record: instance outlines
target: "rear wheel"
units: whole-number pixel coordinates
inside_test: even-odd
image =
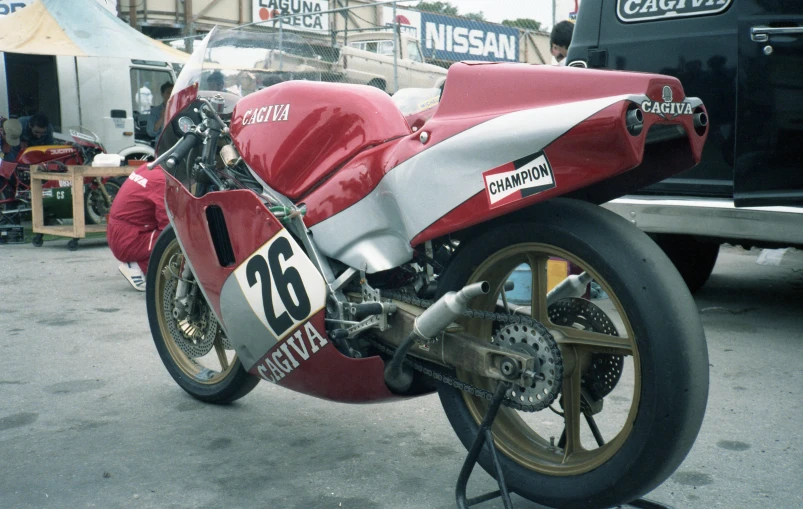
[[[152,335],[158,352],[165,366],[178,385],[195,398],[209,403],[229,403],[247,395],[257,384],[259,379],[246,372],[220,326],[213,312],[197,287],[189,289],[196,295],[186,317],[176,311],[175,298],[180,275],[184,267],[184,256],[171,226],[162,232],[152,252],[147,274],[146,291],[147,310]]]
[[[532,414],[502,406],[492,429],[510,490],[534,501],[554,507],[607,507],[636,499],[663,482],[681,463],[695,440],[703,418],[708,393],[708,366],[706,345],[697,309],[680,277],[660,249],[643,233],[617,216],[596,206],[568,200],[556,200],[539,205],[464,242],[440,280],[439,291],[454,290],[476,281],[488,281],[496,291],[471,301],[471,309],[496,310],[503,286],[515,269],[527,266],[531,272],[530,305],[520,309],[542,323],[559,343],[564,365],[561,398],[548,409]],[[469,447],[489,402],[444,385],[438,391],[447,416],[461,441]],[[547,303],[548,289],[567,275],[570,263],[591,275],[601,290],[587,299],[573,298]],[[499,343],[499,325],[488,320],[464,319],[462,324],[478,341]],[[458,379],[493,392],[496,382],[458,370]],[[479,463],[493,476],[492,461],[484,451]],[[516,395],[527,396],[528,388],[518,386]],[[508,346],[526,348],[526,338]]]

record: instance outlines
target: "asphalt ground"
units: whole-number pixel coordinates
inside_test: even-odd
[[[453,488],[466,453],[448,424],[436,396],[365,406],[329,403],[263,382],[246,398],[227,406],[210,406],[191,399],[170,378],[153,347],[145,312],[144,294],[134,291],[119,273],[107,246],[100,240],[86,240],[72,253],[63,241],[46,242],[40,249],[27,245],[0,245],[0,509],[54,508],[262,508],[299,509],[322,508],[392,509],[455,507]],[[711,363],[711,391],[703,429],[688,458],[672,477],[647,498],[675,508],[803,508],[803,368],[803,312],[803,255],[789,251],[778,265],[757,265],[758,251],[724,248],[710,282],[695,296],[706,329]],[[494,481],[478,468],[469,485],[470,496],[495,487]],[[536,505],[514,495],[515,508],[534,509]],[[475,506],[484,509],[503,507],[498,500]]]

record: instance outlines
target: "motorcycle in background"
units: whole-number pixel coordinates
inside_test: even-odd
[[[97,154],[106,153],[97,135],[87,129],[80,127],[70,127],[68,131],[71,141],[53,145],[27,147],[18,154],[15,162],[3,162],[0,168],[0,206],[3,210],[2,215],[10,221],[22,214],[30,211],[30,167],[38,167],[43,170],[57,173],[66,171],[67,165],[90,165]],[[123,182],[123,178],[95,178],[85,178],[83,189],[85,196],[85,224],[104,224],[113,199]],[[72,218],[72,191],[71,182],[67,180],[50,180],[43,182],[43,212],[46,221]],[[42,245],[42,235],[38,234],[33,237],[33,245],[38,247]]]
[[[282,58],[306,43],[296,35],[213,30],[198,46],[176,82],[156,162],[166,171],[166,204],[171,223],[154,245],[147,273],[147,311],[154,342],[165,367],[180,387],[199,400],[221,404],[243,397],[261,380],[336,402],[369,403],[437,392],[452,427],[469,452],[457,488],[457,507],[467,507],[466,484],[475,462],[498,480],[503,498],[510,492],[553,507],[609,507],[636,499],[662,483],[680,464],[697,438],[709,393],[707,349],[698,311],[682,279],[662,251],[640,229],[597,205],[697,164],[708,132],[705,108],[699,99],[686,97],[678,80],[666,76],[518,64],[452,64],[436,110],[407,120],[388,95],[367,86],[323,83],[302,57]],[[251,72],[263,88],[243,97],[237,89],[211,89],[206,78],[217,72],[233,83],[240,72]],[[528,294],[512,305],[507,297],[524,277]]]

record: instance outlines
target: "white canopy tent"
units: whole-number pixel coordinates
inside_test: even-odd
[[[115,16],[95,0],[37,0],[28,6],[0,18],[0,51],[13,53],[86,57],[110,57],[178,63],[185,63],[190,55],[143,35]]]

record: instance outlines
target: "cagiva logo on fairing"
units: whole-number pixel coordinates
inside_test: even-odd
[[[539,152],[513,162],[483,173],[487,194],[492,208],[506,204],[556,187],[553,171],[543,151]]]
[[[679,115],[691,115],[693,112],[690,104],[686,102],[672,102],[673,97],[672,90],[669,86],[664,86],[662,93],[663,102],[647,100],[642,102],[641,107],[644,112],[656,114],[666,119],[674,118]]]
[[[268,381],[277,383],[300,365],[299,360],[304,361],[308,360],[312,354],[316,353],[324,346],[328,344],[328,340],[324,338],[311,323],[307,322],[303,327],[299,329],[280,344],[272,353],[268,355],[258,364],[256,369],[262,378]]]
[[[290,104],[281,104],[277,105],[269,105],[254,109],[247,110],[243,116],[242,125],[249,125],[257,123],[261,123],[285,121],[288,120]]]

